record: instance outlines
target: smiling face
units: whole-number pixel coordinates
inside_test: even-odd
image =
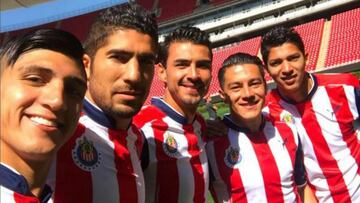
[[[159,76],[166,84],[164,100],[179,112],[183,112],[185,108],[196,109],[198,104],[202,98],[207,92],[211,79],[211,56],[209,48],[203,45],[193,44],[192,42],[184,41],[172,42],[169,47],[168,56],[166,63],[166,67],[160,67]]]
[[[305,68],[307,60],[307,57],[299,50],[297,46],[292,43],[285,43],[280,46],[274,47],[269,50],[268,62],[267,60],[266,65],[267,70],[276,83],[278,88],[282,94],[291,98],[295,100],[291,95],[295,95],[294,93],[300,92],[303,89],[307,87],[307,81],[305,75]],[[306,88],[305,91],[306,94]]]
[[[266,85],[258,66],[254,64],[237,64],[227,68],[224,74],[224,84],[222,90],[220,91],[221,95],[225,102],[230,105],[231,113],[231,117],[238,123],[245,124],[246,127],[249,127],[248,124],[255,123],[261,123],[261,111],[263,107],[265,102],[266,90]]]
[[[86,96],[106,113],[114,118],[117,122],[119,128],[127,128],[132,116],[136,114],[140,109],[147,97],[154,73],[155,54],[155,50],[150,36],[131,29],[119,29],[109,36],[105,45],[98,49],[93,58],[85,57],[85,63],[87,67],[87,71],[89,78],[89,90]]]
[[[7,67],[2,70],[1,77],[1,153],[2,161],[18,161],[13,155],[30,160],[44,160],[50,158],[63,143],[70,137],[76,126],[80,113],[82,105],[82,101],[86,90],[86,79],[81,66],[80,68],[74,60],[60,53],[43,49],[35,49],[21,55],[11,67]],[[3,61],[1,65],[6,65]]]

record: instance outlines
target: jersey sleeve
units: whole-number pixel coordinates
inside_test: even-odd
[[[304,165],[303,160],[303,153],[301,143],[299,138],[299,142],[298,147],[296,153],[295,163],[294,170],[294,174],[295,182],[298,187],[301,187],[305,185],[306,183],[306,174]]]
[[[143,171],[148,167],[149,163],[149,155],[148,142],[144,135],[142,130],[140,130],[144,140],[143,143],[143,145],[141,155],[140,157],[141,161],[141,166],[143,170]]]
[[[358,113],[359,116],[360,114],[360,88],[356,88],[354,89],[355,95],[355,100]]]

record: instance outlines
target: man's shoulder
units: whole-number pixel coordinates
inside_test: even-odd
[[[163,114],[156,106],[152,105],[147,105],[143,107],[142,108],[133,118],[133,123],[135,126],[139,128],[143,127],[146,123],[155,119],[158,119]]]
[[[356,87],[359,87],[359,80],[357,77],[350,73],[329,73],[325,74],[316,74],[314,75],[316,78],[319,86],[334,85],[348,85]]]

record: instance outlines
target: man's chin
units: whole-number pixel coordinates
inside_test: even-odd
[[[133,106],[122,104],[120,105],[119,105],[114,108],[112,108],[111,113],[112,115],[123,118],[130,118],[137,114],[140,111],[141,107],[142,106],[137,106],[131,105]]]

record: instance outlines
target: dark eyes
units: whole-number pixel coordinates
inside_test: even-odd
[[[27,76],[26,76],[24,80],[32,84],[33,85],[41,85],[46,83],[47,81],[45,80],[47,79],[37,75],[29,75]]]

